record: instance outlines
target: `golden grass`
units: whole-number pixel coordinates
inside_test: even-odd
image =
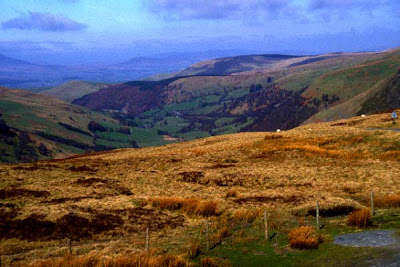
[[[170,210],[172,211],[181,209],[183,207],[184,199],[180,197],[159,197],[157,198],[152,198],[150,201],[152,205],[153,206],[159,208],[163,210]]]
[[[357,226],[355,227],[361,228],[369,226],[372,224],[372,220],[371,213],[370,209],[366,208],[363,208],[363,209],[355,211],[350,214],[348,218],[348,225],[353,226]]]
[[[239,193],[237,189],[235,188],[231,188],[233,189],[228,190],[226,194],[226,197],[229,198],[234,198],[239,196]]]
[[[197,257],[201,252],[201,248],[200,241],[197,239],[195,239],[190,242],[190,245],[187,252],[187,256],[192,259]]]
[[[317,236],[317,235],[312,227],[308,226],[301,226],[299,227],[294,229],[290,231],[288,235],[289,243],[291,248],[302,249],[314,249],[318,248],[320,241]]]
[[[374,203],[376,207],[387,208],[393,208],[400,207],[400,191],[399,193],[386,195],[387,196],[379,196],[375,197]]]
[[[295,221],[292,214],[305,215],[319,200],[321,210],[349,206],[357,208],[361,206],[359,202],[373,191],[385,195],[393,192],[393,188],[400,188],[400,165],[392,160],[400,140],[399,134],[395,132],[366,130],[365,128],[385,127],[387,114],[368,116],[364,121],[357,118],[336,122],[307,125],[288,131],[278,133],[243,133],[213,137],[177,144],[140,149],[122,149],[59,160],[37,162],[33,164],[0,165],[0,190],[23,189],[27,192],[34,191],[47,191],[44,195],[26,194],[2,199],[1,214],[16,213],[17,217],[7,219],[10,226],[17,220],[22,220],[32,215],[42,216],[44,220],[54,222],[73,211],[77,216],[91,220],[99,214],[118,216],[124,223],[109,231],[104,231],[74,244],[75,251],[100,253],[104,255],[112,255],[128,251],[137,251],[143,249],[145,240],[143,230],[150,222],[152,246],[173,249],[182,254],[187,252],[187,247],[192,237],[187,233],[204,225],[204,219],[200,216],[218,215],[225,212],[236,216],[238,222],[254,221],[258,216],[242,209],[252,211],[267,208],[270,228],[280,230],[288,220]],[[30,261],[34,259],[61,256],[66,250],[64,241],[58,239],[32,242],[12,237],[0,241],[0,252],[6,265],[12,260]],[[181,173],[197,173],[202,176],[196,181],[183,181]],[[89,181],[94,178],[101,182],[82,184],[78,180]],[[122,189],[129,189],[134,195],[122,195]],[[178,218],[182,222],[175,228]],[[377,207],[381,205],[376,195]],[[333,126],[339,122],[344,125]],[[236,189],[241,195],[235,195]]]
[[[380,157],[381,160],[388,161],[400,161],[400,151],[387,151],[389,152],[382,153],[382,155]]]
[[[213,258],[209,257],[205,257],[200,260],[200,267],[216,267],[229,266],[231,265],[221,264],[220,262]]]
[[[218,204],[214,201],[200,201],[202,200],[192,198],[186,199],[179,197],[160,197],[156,198],[149,199],[152,206],[164,210],[164,209],[172,211],[179,210],[183,210],[186,214],[191,215],[197,215],[207,217],[213,216],[218,214],[217,210]]]
[[[119,255],[111,258],[102,256],[101,255],[91,254],[83,256],[76,256],[66,255],[65,257],[45,260],[37,261],[30,264],[27,266],[34,267],[106,267],[127,267],[132,266],[155,267],[161,266],[170,267],[182,267],[191,266],[181,257],[176,255],[164,254],[166,255],[156,256],[149,255],[146,253],[140,253],[142,254],[130,255]]]
[[[262,209],[255,209],[242,208],[235,210],[232,215],[233,222],[234,221],[240,223],[251,223],[262,216]]]

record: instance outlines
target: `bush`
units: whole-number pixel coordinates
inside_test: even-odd
[[[348,225],[353,226],[360,227],[358,228],[366,227],[372,224],[372,220],[371,216],[370,209],[366,208],[363,208],[363,209],[355,211],[350,214],[348,218]]]
[[[131,133],[131,131],[129,127],[120,127],[118,131],[118,132],[123,134],[130,135]]]
[[[290,231],[289,234],[288,239],[289,237],[289,243],[291,248],[302,249],[314,249],[318,248],[319,243],[322,241],[322,238],[318,238],[318,237],[315,233],[313,228],[309,226],[301,226]]]
[[[106,128],[102,125],[94,121],[90,121],[88,125],[88,129],[93,132],[98,131],[103,132],[107,131],[107,128]]]

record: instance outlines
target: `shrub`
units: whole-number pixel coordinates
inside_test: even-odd
[[[88,129],[93,132],[98,131],[103,132],[107,131],[107,128],[106,128],[102,125],[94,121],[90,121],[88,125]]]
[[[315,233],[313,228],[309,226],[301,226],[290,231],[289,234],[288,239],[289,237],[289,243],[291,248],[302,249],[314,249],[318,248],[319,242],[317,235]]]
[[[393,194],[382,197],[376,197],[374,202],[377,207],[386,207],[393,208],[400,207],[400,192],[396,194]]]
[[[353,226],[359,227],[359,228],[368,226],[372,224],[372,220],[370,212],[370,209],[366,208],[363,208],[363,209],[355,211],[350,214],[348,218],[348,225]]]

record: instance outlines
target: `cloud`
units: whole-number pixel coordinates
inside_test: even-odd
[[[352,1],[346,0],[311,0],[309,7],[310,10],[333,9],[349,9],[347,8],[356,9],[373,9],[383,7],[385,7],[389,5],[395,4],[395,0],[390,1],[388,0],[350,0]]]
[[[2,27],[5,29],[35,30],[50,32],[78,31],[85,29],[87,25],[77,22],[69,18],[62,15],[57,15],[49,13],[30,12],[27,14],[23,14],[19,16],[9,20],[2,23]]]
[[[249,0],[245,1],[241,0],[188,0],[184,1],[178,0],[146,0],[148,6],[152,12],[162,15],[167,18],[184,19],[212,19],[217,20],[217,19],[242,17],[247,15],[252,16],[258,15],[261,13],[267,13],[271,15],[278,14],[289,8],[291,0]]]

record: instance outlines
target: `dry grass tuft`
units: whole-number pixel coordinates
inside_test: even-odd
[[[277,134],[269,134],[265,136],[264,139],[265,140],[271,140],[282,139],[284,138],[283,135]]]
[[[386,152],[381,154],[380,159],[384,161],[400,161],[400,151],[388,151]]]
[[[195,240],[192,240],[188,249],[187,253],[188,257],[192,259],[197,257],[201,252],[201,248],[200,241],[197,239],[193,239]]]
[[[208,257],[205,258],[202,258],[200,262],[200,266],[203,267],[219,267],[224,266],[220,264],[216,259]]]
[[[375,197],[375,204],[377,207],[388,208],[395,208],[400,207],[400,192],[396,194],[393,194],[381,197]]]
[[[240,209],[235,210],[233,214],[232,215],[233,220],[238,223],[251,223],[261,216],[262,211],[261,210],[240,208]]]
[[[313,228],[308,226],[301,226],[290,231],[289,234],[288,239],[289,237],[289,243],[291,248],[302,249],[314,249],[318,248],[319,243],[322,241],[322,238],[318,238]]]
[[[363,209],[355,211],[350,214],[348,218],[348,225],[353,226],[359,227],[360,228],[368,226],[372,224],[372,220],[370,212],[370,209],[366,208],[363,208]]]
[[[199,205],[196,213],[199,215],[206,217],[211,217],[209,216],[217,215],[217,206],[218,206],[217,202],[213,201],[205,201],[207,202],[203,202]]]
[[[190,199],[186,199],[183,203],[183,211],[190,216],[197,215],[198,209],[201,204],[201,201],[197,199],[192,198]]]
[[[159,256],[155,256],[149,255],[145,253],[133,255],[119,255],[112,258],[104,257],[100,255],[93,254],[81,256],[76,256],[66,255],[65,257],[38,261],[34,262],[29,265],[31,267],[63,267],[67,266],[72,267],[126,267],[131,266],[154,267],[162,266],[171,267],[185,267],[190,265],[181,257],[176,255],[168,254],[163,255]]]
[[[228,190],[226,194],[226,198],[233,198],[238,197],[239,194],[237,189],[235,188],[231,188],[233,189]]]
[[[160,197],[156,198],[149,199],[152,206],[157,208],[173,211],[179,210],[183,210],[186,214],[190,216],[197,215],[207,217],[213,216],[218,214],[217,210],[218,206],[217,202],[213,201],[202,201],[198,199],[192,198],[186,199],[178,197]]]
[[[150,200],[151,203],[153,207],[155,207],[159,208],[163,210],[170,210],[172,211],[181,209],[183,206],[184,199],[179,197],[161,197],[157,198],[154,198]]]

